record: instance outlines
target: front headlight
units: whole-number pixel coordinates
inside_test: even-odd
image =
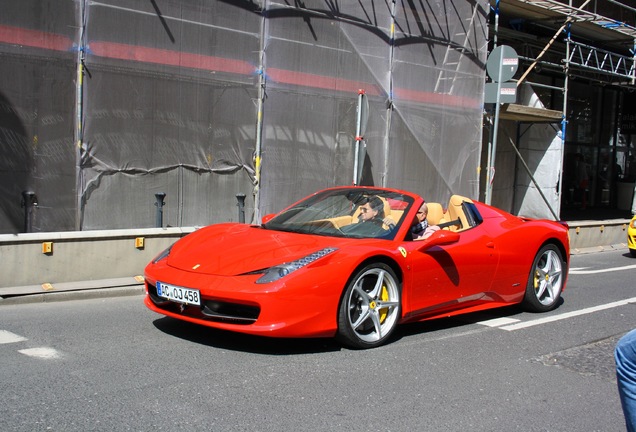
[[[326,248],[291,262],[285,263],[252,273],[265,273],[255,283],[262,284],[273,282],[303,267],[308,265],[325,256],[337,250],[337,248]]]
[[[630,223],[630,228],[636,229],[636,219],[632,219]]]
[[[174,244],[167,248],[155,257],[152,261],[153,264],[155,264],[163,259],[168,257]]]

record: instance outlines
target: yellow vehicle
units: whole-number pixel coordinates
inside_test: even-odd
[[[627,244],[631,254],[634,257],[636,257],[636,213],[632,218],[627,231]]]

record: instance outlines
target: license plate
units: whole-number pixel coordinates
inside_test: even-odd
[[[156,286],[157,290],[157,293],[160,297],[181,303],[188,304],[200,305],[201,303],[199,290],[191,289],[167,284],[159,282],[158,281]]]

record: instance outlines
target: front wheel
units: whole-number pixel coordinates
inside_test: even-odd
[[[535,312],[544,312],[554,309],[557,305],[560,298],[567,270],[567,265],[563,258],[561,251],[554,244],[549,244],[542,247],[537,254],[533,262],[526,289],[523,305],[527,310]]]
[[[390,336],[396,327],[400,316],[400,284],[394,272],[388,265],[381,263],[374,263],[365,267],[356,273],[347,286],[340,303],[338,318],[338,339],[343,343],[353,348],[372,348],[383,344]]]

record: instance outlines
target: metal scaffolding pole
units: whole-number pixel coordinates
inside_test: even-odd
[[[569,69],[570,65],[569,61],[570,41],[571,40],[570,36],[571,24],[567,27],[566,50],[566,57],[564,63],[564,73],[563,96],[562,121],[561,122],[561,164],[562,164],[559,176],[558,201],[560,207],[563,195],[563,164],[565,152],[565,148],[567,124],[568,97],[569,77]]]

